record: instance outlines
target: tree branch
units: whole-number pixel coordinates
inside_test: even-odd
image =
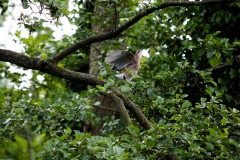
[[[29,56],[12,51],[3,49],[0,49],[0,61],[3,61],[12,63],[25,68],[28,69],[38,70],[51,75],[69,80],[78,82],[80,83],[84,81],[85,82],[90,85],[94,86],[99,85],[103,86],[106,83],[94,76],[87,74],[79,72],[76,72],[61,68],[54,64],[49,60],[45,60],[38,58],[29,57]],[[121,107],[122,107],[126,106],[127,109],[131,111],[136,119],[145,129],[149,129],[151,126],[151,124],[139,108],[128,98],[114,87],[109,88],[111,89],[116,96],[116,97],[106,94],[110,99],[115,98],[115,102],[116,100],[119,105],[119,100],[120,102]],[[127,115],[124,115],[125,120],[127,118],[127,123],[131,125],[131,120],[129,121],[130,118],[128,118]],[[122,108],[121,109],[121,113],[124,114],[126,113],[126,109]],[[121,99],[123,100],[124,105],[122,104]]]
[[[109,108],[105,107],[103,107],[96,105],[92,104],[91,106],[95,107],[96,108],[107,110],[114,112],[116,112],[120,114],[121,114],[121,111]]]
[[[136,23],[141,19],[149,14],[154,12],[156,10],[162,9],[171,6],[188,6],[205,5],[210,4],[227,3],[234,2],[234,0],[209,0],[207,1],[190,1],[170,2],[165,2],[161,3],[158,7],[151,7],[141,12],[127,22],[123,25],[111,32],[101,34],[96,36],[92,36],[82,40],[78,42],[67,48],[58,54],[56,54],[50,59],[52,62],[52,63],[56,64],[62,60],[66,57],[74,52],[79,49],[92,44],[92,43],[99,42],[117,37],[118,35]]]
[[[150,129],[152,125],[150,121],[146,118],[141,109],[138,108],[135,103],[134,103],[127,97],[121,92],[115,88],[114,87],[110,87],[110,88],[118,97],[122,99],[125,105],[130,111],[141,125],[142,126],[146,129]]]
[[[26,55],[18,53],[13,51],[2,49],[0,49],[0,61],[11,62],[9,63],[15,64],[21,67],[28,69],[38,70],[58,77],[70,80],[82,82],[82,81],[85,82],[90,85],[94,86],[99,85],[103,85],[105,82],[95,77],[85,73],[76,72],[68,70],[61,68],[56,65],[52,64],[49,60],[45,60],[38,58],[30,57]]]
[[[100,93],[108,97],[112,100],[117,104],[118,104],[119,107],[122,115],[124,118],[127,124],[128,125],[132,125],[132,122],[130,117],[126,109],[122,100],[113,93],[108,93],[102,92]]]
[[[229,136],[235,136],[240,137],[240,133],[234,132],[229,132]]]
[[[26,132],[27,136],[26,134],[27,140],[28,150],[29,156],[29,160],[34,160],[35,158],[34,157],[32,144],[31,137],[29,129],[28,128]]]

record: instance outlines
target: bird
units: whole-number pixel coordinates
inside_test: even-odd
[[[123,79],[129,82],[137,75],[138,71],[140,68],[140,63],[142,56],[142,49],[140,49],[134,54],[128,51],[123,50],[119,50],[111,51],[107,54],[105,58],[106,64],[112,65],[111,70],[115,70],[120,71],[124,69],[126,70],[121,74],[115,75],[117,78],[122,79]]]

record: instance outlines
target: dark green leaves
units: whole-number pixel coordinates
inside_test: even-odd
[[[123,32],[120,37],[118,36],[107,41],[101,42],[101,46],[90,45],[103,57],[97,57],[96,61],[100,65],[96,68],[98,77],[106,81],[104,85],[89,86],[85,84],[85,90],[73,92],[67,87],[69,83],[60,78],[38,72],[32,72],[32,78],[26,81],[31,85],[20,87],[26,79],[21,80],[24,75],[16,72],[12,73],[8,72],[9,64],[0,66],[1,81],[0,86],[0,116],[0,140],[5,145],[0,152],[1,159],[28,159],[27,155],[18,158],[17,153],[27,153],[27,133],[30,132],[34,151],[37,159],[155,159],[164,158],[169,154],[176,154],[179,159],[237,159],[236,154],[239,150],[237,128],[240,122],[239,105],[239,63],[238,50],[240,45],[239,38],[239,2],[234,2],[231,6],[225,5],[177,7],[170,7],[159,10],[145,17]],[[90,36],[99,34],[93,26],[97,28],[109,27],[111,31],[126,23],[130,19],[151,6],[158,6],[162,1],[153,2],[127,1],[123,3],[119,0],[112,3],[97,1],[92,8],[98,8],[101,12],[106,12],[108,16],[97,18],[99,13],[90,12],[86,1],[74,1],[77,7],[72,11],[68,9],[68,0],[57,0],[55,1],[39,1],[47,10],[52,19],[57,19],[63,16],[67,16],[70,22],[76,25],[78,29],[74,36],[66,35],[58,40],[53,37],[53,30],[42,25],[49,20],[35,16],[30,17],[21,13],[19,19],[22,25],[34,34],[24,38],[21,29],[14,34],[24,46],[24,53],[39,58],[48,59],[59,53],[73,44]],[[93,112],[93,108],[97,108],[104,112],[109,112],[102,107],[103,103],[93,100],[103,92],[112,92],[110,87],[115,87],[125,95],[152,123],[151,129],[145,130],[132,115],[132,110],[128,110],[134,124],[125,128],[125,123],[118,108],[109,111],[117,114],[120,119],[110,116],[100,120],[97,113]],[[110,66],[106,67],[103,60],[106,53],[116,49],[127,49],[133,52],[141,48],[147,48],[150,55],[142,59],[138,76],[129,83],[115,78],[115,73],[110,70]],[[84,68],[84,64],[89,64],[89,47],[78,50],[59,63],[60,67],[75,71]],[[87,133],[88,121],[93,129],[102,125],[101,135],[94,136]],[[28,9],[34,1],[24,1],[23,8]],[[14,153],[11,148],[15,148],[18,152]],[[115,24],[115,17],[119,18]],[[83,84],[79,80],[76,84]],[[124,102],[127,109],[128,102]],[[88,67],[84,72],[89,72]],[[5,154],[10,153],[12,157]]]

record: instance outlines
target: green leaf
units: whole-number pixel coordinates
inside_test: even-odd
[[[201,98],[201,103],[205,103],[207,99],[208,98]]]
[[[238,111],[236,108],[233,108],[233,113],[239,113],[239,109]]]
[[[237,73],[235,69],[231,69],[230,72],[230,78],[235,78],[237,75]]]
[[[186,29],[189,29],[192,25],[194,21],[193,20],[189,20],[185,26]]]
[[[221,33],[221,31],[217,31],[214,33],[213,34],[214,37],[219,34]]]
[[[189,96],[187,94],[183,94],[179,97],[182,99],[186,98],[187,97]]]
[[[65,120],[66,119],[69,121],[73,119],[73,115],[71,114],[66,114],[65,116]]]
[[[147,95],[151,95],[152,92],[153,94],[153,90],[149,88],[147,90]]]
[[[166,122],[166,120],[164,119],[160,119],[158,123],[159,126],[161,126],[165,124]]]
[[[208,81],[211,83],[215,86],[217,86],[217,83],[212,80]]]
[[[116,152],[118,156],[122,156],[124,152],[123,148],[118,146],[113,146],[113,151],[115,154]]]
[[[99,85],[97,85],[96,88],[101,91],[106,91],[105,88]]]
[[[67,16],[67,15],[71,14],[70,13],[67,8],[63,8],[65,9],[61,9],[62,13]]]
[[[70,44],[70,42],[68,38],[65,37],[61,40],[64,42],[68,44]]]
[[[218,133],[215,129],[211,128],[207,129],[209,130],[211,136],[216,137]]]
[[[225,138],[223,139],[228,138],[229,134],[228,129],[226,128],[223,129],[224,131],[225,132],[221,134],[221,138]]]
[[[216,66],[222,62],[221,58],[213,57],[210,59],[210,62],[211,66]]]
[[[84,133],[82,133],[78,131],[75,131],[74,129],[75,134],[75,138],[78,140],[80,140],[84,137]]]
[[[229,123],[228,118],[224,117],[223,117],[221,121],[221,125],[224,126],[228,123]]]
[[[177,62],[178,66],[181,68],[183,68],[182,62]]]
[[[183,120],[181,119],[184,118],[180,115],[175,114],[175,116],[174,114],[171,118],[171,120],[175,120],[179,122]]]
[[[229,79],[225,78],[218,78],[218,83],[219,83],[225,86],[229,83]]]
[[[227,94],[224,94],[225,99],[230,103],[233,99],[231,95],[226,93]]]
[[[104,88],[106,89],[110,86],[112,85],[110,84],[112,83],[108,82],[104,84]]]
[[[237,2],[238,7],[240,8],[240,2]]]
[[[209,71],[207,71],[203,70],[205,71],[200,71],[200,75],[203,77],[207,77],[211,75],[213,73]]]
[[[121,91],[124,93],[126,93],[130,91],[130,87],[126,86],[121,86]]]
[[[28,9],[29,7],[28,3],[24,3],[23,5],[22,3],[22,7],[25,9]]]
[[[16,37],[20,38],[21,32],[20,31],[16,31],[15,34]]]
[[[192,106],[192,103],[190,101],[187,100],[183,102],[185,103],[182,104],[183,109],[184,108]]]
[[[134,133],[135,135],[135,133],[139,134],[140,133],[140,129],[132,125],[130,126],[129,126],[126,128],[130,131],[129,132],[133,134]]]
[[[151,140],[148,140],[147,145],[151,148],[153,148],[155,146],[155,142]]]
[[[183,44],[186,48],[190,50],[196,48],[198,48],[194,45],[193,45],[191,41],[184,41]]]
[[[64,129],[64,133],[70,135],[72,132],[71,128],[67,127],[67,129]]]
[[[159,10],[155,10],[154,13],[157,17],[160,13],[160,11]]]
[[[34,51],[34,56],[40,56],[41,54],[41,52],[37,51],[35,53]]]
[[[205,142],[206,148],[206,149],[211,150],[215,149],[214,148],[214,145],[208,142]]]
[[[192,50],[190,49],[193,49],[198,47],[194,45],[189,45],[188,48],[188,49]]]
[[[205,91],[210,95],[208,96],[212,97],[212,93],[214,92],[214,88],[208,85],[206,85],[206,90]]]
[[[232,139],[229,139],[229,144],[234,145],[232,146],[238,147],[239,145],[239,143]]]
[[[207,58],[211,58],[216,52],[216,50],[211,50],[207,52]]]

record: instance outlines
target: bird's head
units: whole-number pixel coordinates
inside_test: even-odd
[[[137,50],[137,51],[135,55],[135,57],[136,57],[140,60],[142,57],[142,50],[144,49],[141,49]]]

